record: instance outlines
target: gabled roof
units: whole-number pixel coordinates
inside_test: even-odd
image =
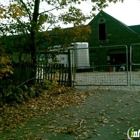
[[[140,25],[131,25],[133,26],[127,26],[132,30],[136,32],[136,33],[140,35]]]
[[[108,14],[102,10],[94,17],[97,18],[98,18],[99,15],[104,15],[111,19],[118,24],[123,28],[135,36],[140,39],[140,29],[139,30],[137,30],[139,26],[139,29],[140,27],[140,25],[138,25],[131,27],[133,26],[128,26],[122,22]],[[93,23],[91,22],[95,19],[93,18],[88,24],[89,25]]]

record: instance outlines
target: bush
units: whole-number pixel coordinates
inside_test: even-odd
[[[0,79],[4,78],[2,77],[7,77],[10,75],[8,74],[13,74],[12,68],[11,65],[11,61],[8,56],[5,52],[3,47],[0,47]]]
[[[42,84],[42,88],[44,89],[51,90],[53,88],[58,86],[58,81],[57,83],[58,79],[58,73],[57,71],[53,79],[52,80],[52,81],[45,79],[44,80]]]
[[[2,94],[3,94],[2,98],[4,102],[12,102],[13,101],[21,103],[23,99],[23,90],[21,88],[17,88],[11,85],[9,85],[8,88],[2,90]]]
[[[41,85],[36,84],[34,85],[30,85],[30,87],[26,86],[28,85],[22,84],[24,85],[15,86],[11,84],[5,88],[2,88],[1,86],[1,95],[4,95],[1,98],[3,102],[9,103],[12,102],[22,103],[23,101],[27,101],[31,98],[37,97],[40,96],[41,92],[42,94],[42,90],[40,86]]]

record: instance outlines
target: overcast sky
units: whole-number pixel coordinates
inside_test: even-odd
[[[119,2],[115,4],[111,3],[108,5],[110,6],[104,9],[103,10],[110,15],[119,20],[127,25],[135,25],[140,24],[140,0],[124,0],[124,2],[123,3]],[[80,5],[79,5],[84,12],[85,13],[89,13],[89,12],[91,8],[91,0],[87,0],[86,2]],[[10,0],[0,0],[3,3],[8,4]],[[88,20],[87,24],[89,22]]]
[[[117,2],[116,4],[112,3],[109,3],[109,6],[106,8],[102,10],[104,11],[115,18],[119,20],[127,25],[136,25],[140,24],[140,0],[124,0],[123,4],[122,2]],[[89,13],[89,12],[91,8],[91,0],[87,0],[87,1],[80,5],[77,6],[82,9],[84,12],[85,13]],[[98,13],[97,11],[96,15]],[[87,24],[89,22],[88,20]]]
[[[140,24],[140,0],[124,0],[124,2],[122,3],[119,2],[115,4],[110,4],[108,5],[110,6],[103,10],[112,16],[116,18],[121,21],[127,25],[135,25]]]

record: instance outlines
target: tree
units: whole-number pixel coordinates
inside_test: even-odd
[[[116,2],[120,0],[99,0],[101,1],[95,0],[91,0],[92,7],[92,11],[89,15],[85,15],[82,11],[81,9],[77,8],[77,5],[79,5],[83,2],[86,2],[86,0],[13,0],[13,4],[12,2],[9,6],[0,4],[0,14],[1,14],[0,18],[4,20],[5,18],[6,22],[5,24],[1,22],[0,27],[1,31],[0,29],[1,34],[3,37],[9,35],[17,35],[10,47],[14,44],[13,47],[17,46],[20,52],[27,50],[26,51],[30,52],[31,56],[31,61],[34,67],[32,71],[32,73],[31,77],[35,77],[36,72],[37,60],[37,54],[41,47],[43,47],[47,50],[56,45],[61,45],[65,49],[71,42],[80,41],[85,41],[87,38],[90,32],[90,28],[89,26],[85,26],[84,23],[87,19],[89,19],[94,15],[94,11],[99,10],[107,6],[107,2]],[[62,23],[63,25],[72,24],[73,28],[66,29],[62,29]],[[44,10],[39,9],[42,7]]]
[[[11,63],[11,61],[7,55],[5,54],[4,49],[3,47],[0,47],[0,81],[4,76],[7,77],[10,75],[8,74],[13,74]]]

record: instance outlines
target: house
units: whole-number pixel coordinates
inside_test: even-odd
[[[101,10],[89,23],[88,25],[91,27],[91,31],[92,30],[88,40],[90,51],[90,64],[92,64],[94,62],[95,65],[105,64],[103,65],[109,64],[121,64],[126,63],[126,58],[129,58],[128,59],[128,64],[130,60],[130,53],[129,49],[131,44],[138,43],[140,43],[140,25],[130,26],[128,26],[120,21],[111,16],[105,12]],[[137,58],[140,57],[140,47],[132,52],[135,54],[132,54],[133,58],[133,61],[137,61]],[[126,45],[128,48],[128,56],[126,57],[126,50],[124,45]],[[92,48],[96,48],[97,47],[97,49],[92,49]],[[102,47],[102,46],[106,46],[107,47]],[[117,47],[118,46],[123,46],[121,47]],[[112,47],[115,46],[117,46],[116,47]],[[100,46],[100,49],[98,49],[99,48]]]

